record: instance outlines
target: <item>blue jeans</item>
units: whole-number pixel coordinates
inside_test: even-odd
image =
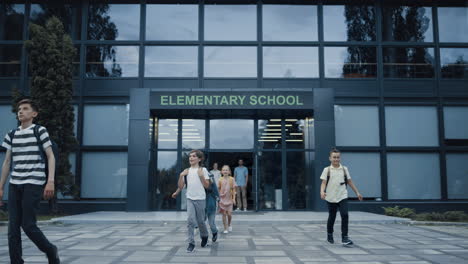
[[[209,214],[207,214],[208,223],[210,227],[212,235],[213,234],[214,234],[218,232],[218,231],[215,221],[216,213],[216,209],[215,211]]]

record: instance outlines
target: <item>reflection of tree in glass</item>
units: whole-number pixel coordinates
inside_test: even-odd
[[[177,184],[178,174],[176,171],[176,164],[168,169],[164,168],[165,169],[158,169],[156,173],[157,175],[157,181],[156,185],[159,191],[157,195],[157,199],[158,209],[176,209],[176,200],[171,197],[172,193],[177,189]]]
[[[98,76],[103,77],[120,77],[122,74],[122,70],[120,66],[117,62],[117,51],[116,47],[108,45],[89,47],[87,50],[87,75],[90,77]],[[93,4],[89,6],[88,17],[88,39],[99,40],[115,40],[118,35],[118,30],[115,24],[111,20],[110,16],[108,14],[110,8],[108,4]],[[107,66],[104,64],[111,65],[106,67]]]
[[[345,5],[345,15],[347,27],[347,41],[376,41],[376,34],[375,11],[373,6],[363,5]],[[343,66],[343,77],[348,78],[361,78],[376,77],[376,55],[375,48],[361,47],[348,47],[348,55]]]
[[[384,51],[385,77],[404,78],[432,78],[434,74],[433,60],[434,61],[433,56],[429,53],[428,48],[422,47],[416,47],[414,48],[385,48]]]
[[[430,28],[430,18],[426,14],[426,8],[415,6],[400,6],[396,7],[388,7],[384,9],[383,24],[383,39],[389,41],[425,41],[425,34]]]
[[[31,22],[40,25],[44,26],[46,22],[50,17],[55,16],[62,22],[64,26],[65,32],[71,35],[76,34],[79,32],[81,24],[77,22],[81,19],[80,7],[72,8],[74,7],[70,5],[64,5],[56,3],[50,3],[48,4],[36,4],[32,5],[30,18]],[[74,32],[73,27],[75,27],[75,31]]]
[[[21,40],[23,31],[22,29],[24,18],[24,13],[20,13],[14,8],[15,4],[5,4],[2,6],[0,6],[0,39],[7,40]]]
[[[464,55],[460,55],[456,60],[455,62],[449,63],[445,65],[441,68],[442,77],[445,78],[468,78],[468,61],[464,59]]]

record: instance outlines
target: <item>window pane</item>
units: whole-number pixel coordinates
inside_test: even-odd
[[[256,5],[205,5],[205,40],[234,40],[238,41],[243,40],[257,40],[256,21]]]
[[[439,155],[431,153],[390,153],[387,155],[388,173],[388,195],[389,199],[441,199],[440,180],[440,176]]]
[[[1,200],[5,201],[8,201],[8,195],[9,183],[9,179],[8,179],[4,186],[4,190],[3,199]],[[2,162],[2,164],[5,158],[5,153],[7,152],[0,152],[0,162]],[[3,139],[2,137],[2,141],[3,143]]]
[[[275,210],[283,210],[282,197],[282,171],[281,152],[267,152],[263,151],[258,153],[259,171],[259,197],[260,209]]]
[[[448,199],[468,199],[468,170],[466,164],[468,160],[468,153],[462,153],[458,154],[447,154],[447,171],[448,193]]]
[[[283,129],[281,123],[281,119],[272,119],[268,120],[258,120],[258,147],[268,149],[281,149],[282,141],[282,131]]]
[[[325,47],[325,77],[330,78],[376,78],[377,72],[377,67],[376,48],[372,47]]]
[[[84,110],[83,145],[128,145],[129,108],[129,105],[85,105]]]
[[[21,45],[0,45],[0,77],[17,77],[20,75],[21,63],[21,53],[22,49]]]
[[[441,64],[441,70],[442,78],[449,78],[453,79],[458,78],[468,78],[468,48],[440,48]]]
[[[379,133],[379,127],[378,106],[351,106],[335,105],[334,109],[335,115],[335,124],[336,146],[380,146]]]
[[[324,27],[324,41],[376,41],[375,12],[374,7],[369,5],[323,5]]]
[[[285,136],[286,148],[291,149],[303,149],[305,148],[312,149],[315,147],[314,136],[314,130],[313,126],[314,120],[311,118],[304,119],[285,119]]]
[[[82,172],[81,195],[82,198],[126,198],[127,190],[127,153],[119,152],[107,152],[103,153],[89,152],[85,152],[82,156]]]
[[[88,39],[97,40],[139,40],[140,24],[140,4],[90,4],[88,11]]]
[[[78,128],[77,130],[78,124],[77,126],[78,122],[78,105],[73,105],[74,121],[74,133],[75,137],[79,136],[77,135],[78,133],[77,134]]]
[[[82,17],[80,5],[65,5],[58,3],[45,3],[40,4],[38,3],[43,1],[35,1],[37,4],[32,4],[30,14],[30,22],[41,25],[41,26],[45,26],[47,20],[54,16],[60,19],[63,24],[66,33],[70,34],[73,39],[80,39],[81,33],[81,17]]]
[[[146,6],[146,40],[198,40],[198,5],[183,5],[179,4],[175,5],[152,5],[150,4]]]
[[[177,205],[176,200],[171,197],[172,193],[177,189],[177,185],[178,177],[179,173],[176,171],[177,167],[177,152],[169,152],[159,151],[157,154],[156,189],[156,209],[171,209],[175,210]]]
[[[222,119],[218,120],[210,120],[210,149],[253,149],[254,138],[254,124],[253,120],[249,120],[235,119],[233,120]]]
[[[257,51],[256,47],[219,47],[209,46],[205,47],[204,58],[204,77],[257,77]]]
[[[380,153],[374,153],[346,152],[342,154],[342,162],[349,170],[353,181],[362,195],[367,198],[381,198],[381,180]],[[357,197],[350,187],[348,191],[349,197],[357,198]]]
[[[415,48],[395,48],[383,48],[384,64],[384,77],[389,78],[434,78],[434,49],[432,48],[419,47]]]
[[[86,57],[87,57],[86,70],[87,77],[138,77],[138,70],[139,46],[112,46],[104,45],[102,46],[88,46]]]
[[[11,111],[13,106],[9,105],[0,105],[0,139],[2,143],[4,141],[3,140],[7,133],[9,133],[11,129],[12,130],[19,126],[16,117],[16,115]],[[0,162],[3,162],[3,159],[0,159]]]
[[[182,122],[182,148],[187,149],[201,149],[205,148],[205,120],[183,119]]]
[[[198,47],[186,47],[181,46],[177,47],[165,46],[160,46],[156,47],[147,45],[145,53],[145,77],[198,77]]]
[[[310,207],[306,205],[308,196],[307,187],[311,184],[308,181],[311,175],[312,171],[312,163],[315,158],[314,152],[287,152],[287,174],[288,196],[288,201],[289,209],[305,209]]]
[[[158,119],[157,122],[157,144],[159,149],[175,149],[177,148],[178,140],[178,120],[176,119]]]
[[[412,41],[433,42],[432,17],[432,11],[431,7],[413,6],[401,6],[393,4],[386,4],[383,8],[383,14],[382,18],[383,22],[382,32],[384,41]]]
[[[468,139],[468,124],[467,120],[468,114],[468,107],[444,107],[444,117],[445,139]]]
[[[263,47],[263,61],[264,65],[263,72],[263,77],[267,78],[271,77],[276,78],[318,78],[319,74],[318,59],[318,47]]]
[[[400,107],[386,107],[385,110],[386,138],[388,146],[438,146],[438,125],[437,112],[435,107],[421,107],[404,106]]]
[[[263,15],[263,41],[318,41],[317,24],[318,19],[317,14],[317,6],[309,5],[263,5],[262,9]]]
[[[438,7],[439,34],[440,42],[468,42],[468,7]]]
[[[0,6],[0,40],[23,40],[23,28],[24,22],[25,4],[4,4]]]

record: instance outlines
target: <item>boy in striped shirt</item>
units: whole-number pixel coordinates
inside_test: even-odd
[[[46,128],[40,127],[36,128],[39,134],[40,142],[39,143],[34,132],[37,125],[33,124],[33,120],[38,114],[38,110],[33,101],[29,99],[24,99],[19,102],[17,106],[17,118],[21,122],[21,126],[7,134],[4,139],[2,146],[7,149],[1,173],[0,184],[0,207],[2,204],[4,186],[11,168],[9,187],[8,204],[9,217],[8,240],[10,259],[12,264],[20,264],[24,263],[22,256],[22,244],[20,227],[37,247],[46,254],[50,264],[60,263],[57,247],[48,241],[36,223],[36,215],[39,208],[39,204],[42,196],[46,199],[50,199],[54,194],[55,158],[51,146],[52,145]],[[47,160],[43,159],[40,152],[39,144],[42,144]],[[45,163],[48,162],[48,178],[46,179]]]

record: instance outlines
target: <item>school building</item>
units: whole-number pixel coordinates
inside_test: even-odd
[[[249,170],[248,209],[252,211],[277,210],[325,210],[325,204],[319,196],[320,174],[328,164],[328,152],[334,146],[342,151],[342,160],[366,201],[358,202],[350,189],[350,209],[381,212],[383,206],[401,205],[424,210],[466,210],[468,206],[468,1],[460,0],[372,0],[195,0],[53,1],[13,0],[0,3],[0,133],[2,137],[17,124],[11,109],[11,90],[16,87],[27,93],[29,89],[28,55],[23,42],[29,38],[28,27],[30,23],[44,24],[53,14],[62,20],[78,51],[74,64],[74,81],[75,132],[80,146],[70,158],[80,194],[79,200],[62,197],[60,203],[65,210],[78,212],[104,210],[140,211],[185,210],[184,196],[172,199],[179,173],[188,166],[188,152],[192,149],[203,150],[207,158],[205,165],[210,169],[214,162],[235,167],[238,159],[243,159]],[[6,154],[1,149],[0,160]]]

